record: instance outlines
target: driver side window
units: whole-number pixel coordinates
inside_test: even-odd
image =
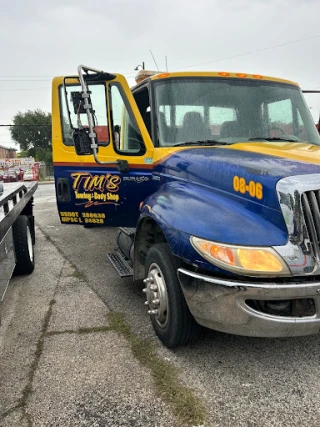
[[[116,152],[123,155],[144,155],[145,149],[140,131],[131,111],[128,103],[126,102],[121,90],[121,87],[116,84],[110,84],[110,105],[113,134],[113,144]]]

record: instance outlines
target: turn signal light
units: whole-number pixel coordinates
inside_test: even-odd
[[[235,265],[235,259],[232,250],[227,247],[213,244],[212,242],[211,244],[207,241],[202,241],[200,244],[200,248],[201,250],[214,258],[219,261],[230,265]]]

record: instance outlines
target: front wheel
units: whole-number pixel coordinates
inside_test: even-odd
[[[171,252],[168,244],[162,243],[153,246],[148,253],[146,263],[146,278],[144,282],[146,286],[144,290],[147,296],[147,302],[152,323],[155,332],[165,346],[172,348],[188,344],[195,341],[200,334],[201,328],[197,323],[190,312],[181,289],[177,274],[177,262]]]
[[[18,275],[29,274],[34,270],[34,250],[32,234],[31,226],[27,216],[21,214],[16,220],[12,226],[14,243],[16,258],[16,264],[15,268],[14,273]]]

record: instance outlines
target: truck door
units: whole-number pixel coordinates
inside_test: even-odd
[[[61,222],[73,224],[135,227],[139,214],[139,205],[153,190],[152,172],[153,164],[153,144],[124,76],[118,75],[111,75],[103,72],[88,74],[87,69],[84,73],[88,93],[83,96],[82,75],[78,77],[58,77],[53,80],[52,91],[52,136],[54,168],[57,204]],[[85,96],[89,100],[86,108],[84,100]]]

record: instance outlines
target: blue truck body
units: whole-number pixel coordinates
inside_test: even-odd
[[[169,106],[166,100],[149,123],[148,108],[144,114],[140,94],[148,88],[155,98],[157,82],[169,77],[160,75],[137,86],[128,97],[124,109],[132,108],[131,124],[127,127],[128,117],[123,115],[121,125],[108,124],[110,140],[113,136],[112,125],[120,135],[120,127],[132,133],[134,116],[143,139],[128,137],[128,146],[121,151],[121,144],[125,144],[125,132],[110,142],[99,145],[94,128],[94,114],[87,105],[88,127],[72,127],[76,152],[64,138],[60,115],[53,115],[55,181],[59,214],[63,223],[80,225],[121,227],[118,237],[119,252],[110,255],[110,260],[122,276],[132,275],[135,281],[143,280],[148,309],[155,332],[165,345],[172,347],[192,341],[198,334],[200,325],[225,332],[252,336],[275,337],[314,334],[320,329],[320,139],[297,87],[289,82],[261,84],[255,81],[248,84],[248,90],[261,90],[266,100],[259,117],[260,123],[268,123],[268,137],[236,137],[233,131],[243,125],[243,111],[234,109],[240,119],[225,120],[219,129],[220,135],[214,135],[217,127],[210,126],[211,107],[205,108],[201,118],[198,97],[190,112],[184,112],[189,106],[187,101],[180,119],[181,105]],[[292,89],[292,122],[284,118],[282,103],[277,120],[270,118],[275,114],[273,104],[286,98],[288,88]],[[53,83],[53,110],[60,114],[60,105],[63,101],[60,78]],[[225,110],[234,100],[231,92],[220,99],[220,115],[228,119]],[[125,86],[120,77],[108,75],[111,82],[106,83],[110,94],[114,87]],[[257,112],[253,109],[245,120],[253,120],[251,134],[256,135]],[[81,92],[78,99],[87,97],[87,84],[80,71]],[[159,92],[158,99],[151,100],[151,110],[156,107],[164,95]],[[107,110],[112,118],[112,99],[107,98]],[[181,133],[189,129],[190,140],[181,139]],[[173,75],[170,88],[173,92],[177,77]],[[198,79],[190,81],[199,92]],[[235,80],[235,89],[245,83]],[[196,120],[203,122],[196,132]],[[202,129],[205,123],[207,127],[205,137]],[[181,83],[186,84],[187,79],[184,75]],[[161,143],[162,134],[168,135]],[[230,129],[230,135],[222,134]],[[280,130],[280,136],[273,135]]]

